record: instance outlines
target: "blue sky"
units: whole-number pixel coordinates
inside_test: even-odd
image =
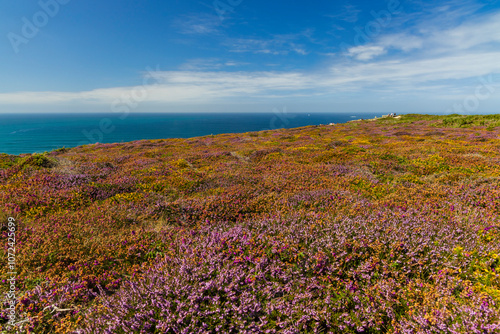
[[[267,111],[283,105],[293,112],[355,112],[500,113],[500,0],[466,1],[328,1],[306,2],[248,0],[185,1],[171,0],[118,1],[41,0],[41,1],[0,2],[0,113],[27,112],[186,111]]]

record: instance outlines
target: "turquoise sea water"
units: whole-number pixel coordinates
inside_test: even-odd
[[[7,114],[0,114],[0,153],[17,154],[50,151],[63,147],[71,147],[98,142],[103,143],[125,142],[143,139],[185,138],[224,133],[239,133],[281,128],[291,128],[312,125],[346,122],[350,120],[362,118],[372,118],[381,114],[367,113],[354,115],[350,114],[305,113],[295,114],[283,112],[274,113],[232,114],[171,114],[129,114],[122,118],[117,114]]]

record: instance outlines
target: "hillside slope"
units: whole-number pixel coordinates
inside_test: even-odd
[[[4,242],[0,257],[7,259],[8,217],[16,219],[16,256],[18,297],[17,321],[27,320],[20,325],[30,333],[321,333],[494,333],[500,331],[500,115],[480,116],[442,116],[404,115],[399,119],[366,120],[341,124],[181,139],[149,140],[117,144],[95,144],[38,155],[10,156],[0,154],[0,217]],[[7,291],[8,267],[1,265],[2,295]],[[0,322],[6,328],[8,303],[3,305]]]

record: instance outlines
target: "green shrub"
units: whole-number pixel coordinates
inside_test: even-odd
[[[32,155],[22,158],[19,162],[19,164],[23,169],[29,166],[31,167],[38,168],[50,168],[55,166],[56,162],[52,159],[48,158],[45,154],[32,154]]]

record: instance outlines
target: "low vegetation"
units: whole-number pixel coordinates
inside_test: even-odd
[[[367,120],[342,124],[181,139],[149,140],[115,144],[97,144],[21,157],[0,155],[0,214],[4,246],[0,248],[0,258],[7,259],[7,217],[16,219],[17,320],[21,322],[16,330],[32,333],[474,333],[499,333],[500,321],[500,115],[466,116],[403,115],[400,119]],[[8,267],[1,265],[1,293],[7,292]],[[7,320],[6,305],[1,306],[0,323],[5,329]]]

